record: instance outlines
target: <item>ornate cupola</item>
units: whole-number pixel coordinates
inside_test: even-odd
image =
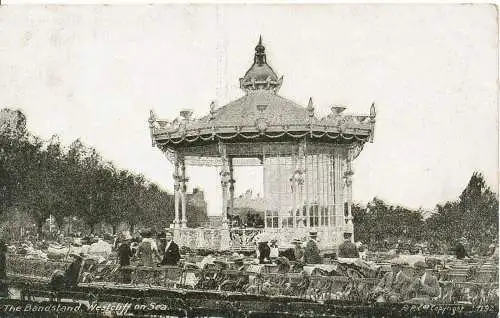
[[[283,77],[279,78],[273,70],[267,63],[265,48],[262,43],[262,38],[261,36],[255,50],[254,61],[252,65],[245,74],[243,78],[240,78],[240,88],[246,92],[258,90],[268,90],[276,93],[281,86]]]

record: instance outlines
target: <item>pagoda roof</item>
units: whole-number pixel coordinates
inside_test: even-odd
[[[244,96],[221,107],[214,112],[212,119],[209,115],[201,118],[198,122],[201,126],[205,125],[228,126],[248,126],[255,125],[255,121],[262,117],[264,117],[269,125],[291,125],[301,123],[308,123],[309,117],[306,109],[292,101],[275,94],[267,90],[259,90],[250,92]],[[259,110],[259,106],[265,107],[265,109]]]
[[[153,144],[174,147],[198,141],[245,139],[253,139],[257,138],[274,139],[282,137],[297,138],[307,137],[327,139],[336,142],[343,140],[356,140],[365,142],[372,139],[375,121],[375,109],[373,103],[369,114],[363,115],[343,115],[344,107],[331,107],[332,113],[320,119],[315,114],[312,98],[306,106],[300,105],[277,94],[282,82],[282,78],[278,80],[276,75],[266,61],[265,50],[260,39],[256,49],[254,63],[240,81],[240,86],[245,92],[244,96],[218,108],[211,102],[209,114],[197,119],[192,118],[192,110],[180,110],[180,116],[172,121],[158,119],[152,111],[149,121]]]

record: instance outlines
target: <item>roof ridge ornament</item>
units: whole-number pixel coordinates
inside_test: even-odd
[[[215,101],[212,101],[210,104],[210,118],[208,119],[213,120],[215,119]]]
[[[314,117],[314,108],[313,104],[312,97],[310,97],[309,100],[307,108],[308,114],[309,112],[309,117]]]
[[[340,114],[346,110],[346,107],[341,105],[335,105],[331,107],[331,109],[332,113],[336,116],[340,116]]]
[[[154,131],[157,127],[158,128],[157,116],[153,110],[151,108],[150,113],[150,115],[148,120],[149,124],[150,131],[150,135],[152,142],[152,147],[155,147],[156,145],[156,141],[154,137]]]
[[[190,121],[193,114],[193,111],[190,109],[184,109],[180,111],[180,115],[184,121]]]
[[[372,104],[370,108],[370,118],[373,120],[375,120],[376,115],[375,102],[372,102]]]
[[[375,102],[372,102],[372,104],[370,108],[370,126],[371,126],[369,139],[370,143],[373,143],[374,136],[374,132],[376,120],[376,113]]]
[[[150,125],[151,129],[152,128],[154,124],[157,120],[157,116],[152,108],[151,110],[150,108],[150,115],[148,121]]]

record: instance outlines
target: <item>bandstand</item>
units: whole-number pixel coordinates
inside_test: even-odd
[[[344,115],[345,107],[332,107],[330,114],[322,118],[316,117],[314,103],[310,98],[306,107],[278,95],[284,77],[279,78],[267,62],[265,50],[261,39],[256,47],[253,64],[239,81],[244,96],[221,107],[211,102],[208,115],[200,118],[192,118],[192,110],[180,110],[180,116],[172,121],[160,119],[152,112],[149,120],[152,144],[160,149],[174,166],[175,218],[172,225],[176,242],[192,248],[205,248],[225,250],[251,248],[257,234],[263,232],[276,238],[280,246],[285,246],[294,238],[304,238],[311,230],[318,233],[319,247],[323,250],[333,249],[342,241],[344,232],[353,232],[351,208],[352,200],[352,162],[360,153],[366,141],[373,142],[375,119],[375,108],[372,103],[369,115]],[[192,165],[217,166],[220,170],[220,180],[222,187],[222,226],[218,228],[187,229],[186,193],[187,185],[186,167]],[[234,166],[263,166],[264,197],[266,202],[265,225],[263,229],[249,229],[231,228],[227,215],[232,214],[236,181],[233,177]]]

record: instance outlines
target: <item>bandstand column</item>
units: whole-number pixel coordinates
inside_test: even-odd
[[[343,160],[342,151],[344,149],[336,148],[334,154],[334,183],[335,191],[334,195],[335,199],[335,214],[338,228],[342,233],[338,233],[339,237],[339,244],[342,240],[343,234],[345,229],[344,210],[344,188],[343,175],[342,158]]]
[[[298,183],[297,185],[298,170],[297,159],[297,155],[295,152],[293,155],[293,165],[295,169],[294,173],[291,178],[292,200],[293,204],[292,213],[292,226],[294,229],[297,225],[296,223],[297,221],[297,217],[296,217],[298,206],[297,201]]]
[[[221,156],[222,162],[222,168],[220,174],[221,178],[222,198],[222,225],[224,228],[228,228],[228,221],[227,217],[228,207],[228,188],[230,179],[229,163],[228,157],[226,151],[226,147],[223,143],[219,143],[219,151]]]
[[[180,223],[179,214],[179,207],[181,195],[180,192],[180,179],[179,166],[180,166],[178,158],[176,157],[174,164],[174,171],[173,175],[174,183],[174,212],[175,214],[173,222],[173,226],[174,228],[178,228]]]
[[[306,181],[306,208],[305,225],[306,227],[310,227],[310,223],[311,203],[311,198],[313,198],[314,197],[312,184],[314,181],[312,177],[312,169],[309,169],[313,167],[313,166],[312,162],[308,162],[308,159],[307,154],[304,158],[306,174],[305,173]],[[312,156],[309,156],[309,160],[312,160]]]
[[[350,148],[347,153],[347,157],[346,164],[347,165],[345,174],[346,184],[346,193],[347,199],[346,197],[348,208],[347,223],[347,227],[349,231],[353,234],[351,238],[354,242],[353,224],[352,207],[352,178],[353,174],[352,167],[352,161],[354,154],[354,149]]]
[[[187,187],[187,181],[189,180],[186,176],[186,169],[185,160],[183,156],[180,160],[180,168],[181,172],[180,181],[181,205],[182,218],[181,219],[181,225],[182,229],[187,227],[186,207],[186,203],[187,197],[186,199]]]
[[[347,158],[347,168],[345,173],[346,187],[346,194],[347,198],[346,199],[348,206],[347,224],[352,224],[352,210],[351,212],[352,206],[352,177],[353,173],[351,165],[351,151],[349,150]]]
[[[231,179],[232,179],[229,166],[230,166],[226,150],[226,146],[221,142],[219,142],[219,151],[222,161],[222,167],[220,175],[221,176],[222,198],[222,228],[220,231],[220,241],[219,248],[222,250],[228,250],[230,246],[230,239],[229,226],[227,217],[228,203],[228,187]]]
[[[231,215],[234,215],[234,192],[235,188],[234,186],[235,182],[236,182],[234,178],[233,159],[234,158],[230,157],[228,162],[229,166],[229,199],[230,197],[229,204],[229,211]]]
[[[304,227],[305,223],[303,212],[303,209],[305,205],[304,187],[303,185],[305,181],[306,175],[306,145],[305,140],[301,140],[299,144],[298,159],[299,174],[298,187],[298,207],[300,217],[298,221],[298,227]],[[307,182],[306,185],[307,188]],[[306,208],[307,210],[307,205]]]

